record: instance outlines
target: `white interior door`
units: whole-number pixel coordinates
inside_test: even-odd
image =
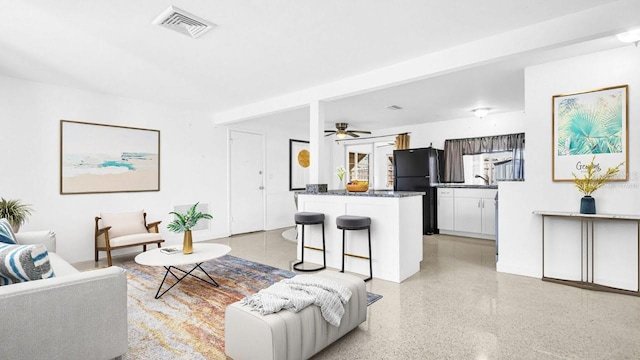
[[[230,228],[231,234],[237,234],[264,230],[264,194],[263,135],[241,131],[230,130],[230,175],[229,179],[230,197]]]

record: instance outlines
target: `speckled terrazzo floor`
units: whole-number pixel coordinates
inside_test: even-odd
[[[630,296],[597,292],[544,282],[538,279],[495,272],[493,241],[489,241],[438,235],[424,237],[424,257],[420,272],[400,284],[374,279],[367,284],[367,290],[383,295],[383,299],[368,308],[368,321],[314,357],[314,359],[597,359],[640,359],[640,298]],[[231,245],[231,255],[282,268],[288,269],[295,257],[295,243],[284,239],[282,229],[231,237],[212,241]],[[93,262],[75,265],[80,268],[93,266]],[[132,258],[124,255],[123,260]]]

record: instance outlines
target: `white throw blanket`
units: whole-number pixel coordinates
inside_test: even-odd
[[[241,303],[248,306],[263,315],[274,313],[284,309],[297,312],[312,304],[319,306],[323,317],[329,324],[338,327],[345,312],[343,304],[349,300],[352,294],[348,288],[331,280],[310,275],[298,275],[290,279],[285,279],[255,294],[245,297]]]

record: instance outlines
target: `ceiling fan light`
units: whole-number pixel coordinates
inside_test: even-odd
[[[341,139],[342,139],[346,138],[347,134],[343,132],[337,132],[336,134],[336,138]]]
[[[621,42],[630,43],[636,43],[640,42],[640,29],[636,29],[622,33],[617,34],[616,36]]]

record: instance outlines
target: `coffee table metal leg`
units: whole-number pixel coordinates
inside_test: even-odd
[[[219,288],[219,284],[201,267],[201,263],[197,263],[189,272],[185,271],[179,268],[173,266],[165,267],[166,271],[162,281],[159,287],[155,296],[155,299],[159,299],[161,297],[172,288],[186,277],[191,276],[199,280]],[[161,293],[160,292],[164,284],[169,273],[175,277],[178,280],[168,288]],[[198,268],[208,277],[210,281],[209,281],[193,274],[191,273]],[[177,276],[172,270],[173,269],[177,270],[185,274],[181,277]]]

